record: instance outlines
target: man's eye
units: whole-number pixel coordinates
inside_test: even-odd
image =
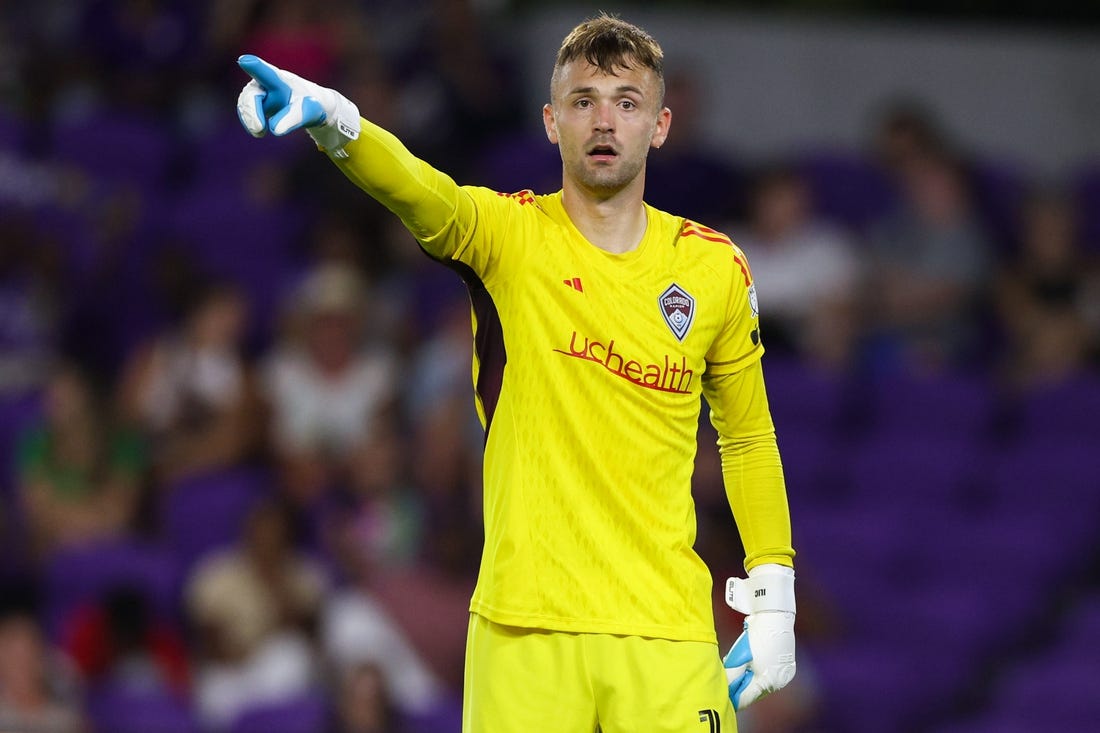
[[[576,102],[576,106],[579,108],[587,108],[591,106],[591,101],[587,99],[581,99]]]
[[[623,109],[627,110],[631,110],[637,108],[634,102],[630,100],[623,100],[620,104]]]

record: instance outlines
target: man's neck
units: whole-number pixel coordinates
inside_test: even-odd
[[[641,242],[647,227],[647,217],[642,197],[642,187],[632,185],[608,197],[601,197],[566,180],[563,185],[563,207],[576,228],[594,246],[614,254],[622,254],[634,250]]]

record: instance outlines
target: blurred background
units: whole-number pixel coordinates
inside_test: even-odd
[[[799,675],[791,686],[741,714],[741,731],[976,732],[1100,730],[1100,344],[1100,8],[1086,3],[886,3],[861,0],[563,6],[501,0],[219,0],[41,0],[0,5],[0,730],[111,733],[350,733],[458,731],[465,623],[480,550],[480,429],[472,407],[468,303],[460,280],[422,255],[394,218],[348,183],[303,135],[252,141],[237,124],[238,54],[248,51],[347,94],[362,111],[460,182],[549,193],[560,187],[560,160],[539,126],[554,54],[565,31],[602,8],[647,27],[665,45],[672,137],[649,161],[648,201],[726,232],[749,254],[760,296],[769,393],[788,480],[799,575]],[[721,585],[743,557],[722,488],[713,431],[703,417],[697,466],[698,548]],[[721,644],[733,642],[742,621],[715,600]]]

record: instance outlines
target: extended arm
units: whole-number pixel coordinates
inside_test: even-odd
[[[474,202],[451,178],[413,155],[394,135],[361,117],[355,105],[338,93],[271,65],[253,55],[243,55],[237,63],[253,78],[242,91],[238,100],[238,114],[244,127],[256,138],[269,132],[281,136],[298,129],[306,130],[352,182],[396,214],[431,255],[439,257],[454,257],[476,221]]]

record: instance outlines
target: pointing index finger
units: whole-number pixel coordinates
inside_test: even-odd
[[[269,91],[286,89],[286,84],[278,75],[275,68],[255,55],[246,54],[239,57],[237,64],[263,88]]]

